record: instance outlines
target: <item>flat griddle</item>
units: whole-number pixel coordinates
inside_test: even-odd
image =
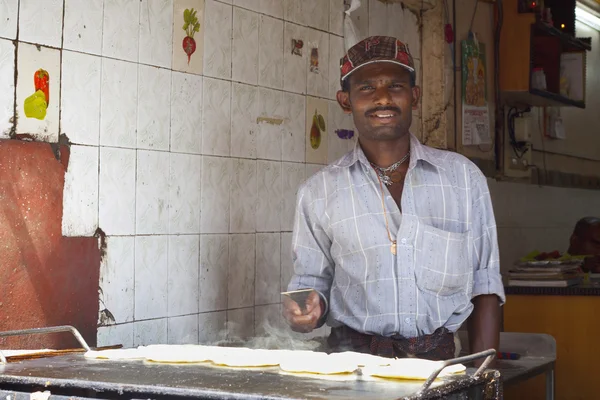
[[[476,389],[480,392],[491,383],[498,383],[499,377],[496,371],[468,368],[466,374],[436,380],[424,391],[423,382],[400,381],[368,378],[339,381],[284,374],[277,368],[247,369],[224,368],[201,364],[159,364],[136,360],[123,361],[86,359],[80,352],[47,358],[28,359],[0,365],[0,391],[20,393],[49,390],[53,395],[98,398],[209,399],[389,399],[427,399],[444,398],[448,395]],[[463,362],[479,358],[474,356],[453,360]]]

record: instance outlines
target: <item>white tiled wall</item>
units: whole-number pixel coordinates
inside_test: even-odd
[[[343,0],[0,0],[0,93],[14,93],[24,86],[23,96],[32,94],[31,75],[15,86],[15,57],[27,74],[41,63],[57,63],[52,72],[51,106],[57,106],[56,118],[33,125],[31,134],[40,140],[55,141],[64,133],[72,143],[64,195],[63,235],[90,236],[99,228],[108,236],[100,273],[100,309],[110,311],[115,324],[98,328],[98,344],[198,343],[220,339],[227,328],[230,335],[245,337],[264,332],[264,320],[272,326],[281,326],[280,291],[285,289],[291,275],[291,237],[296,191],[305,179],[352,148],[355,142],[338,138],[334,129],[353,128],[351,118],[341,112],[334,99],[338,89],[339,59],[343,53]],[[319,103],[329,129],[320,155],[307,164],[306,143],[307,96]],[[177,60],[181,52],[181,9],[192,6],[200,8],[201,26],[194,60]],[[6,137],[14,126],[14,95],[0,96],[0,137]],[[366,0],[353,18],[365,37],[369,32],[369,9],[374,3]],[[404,15],[400,4],[376,7],[392,34],[392,19]],[[309,55],[314,46],[319,51],[319,74],[309,71]],[[292,39],[303,39],[302,56],[292,54]],[[418,32],[416,21],[407,16],[403,32]],[[413,49],[420,49],[419,35],[411,37]],[[371,18],[371,23],[378,26],[382,21]]]

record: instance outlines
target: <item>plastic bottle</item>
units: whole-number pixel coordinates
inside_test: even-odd
[[[545,90],[547,89],[546,82],[546,77],[543,68],[537,67],[532,69],[532,87],[539,90]]]

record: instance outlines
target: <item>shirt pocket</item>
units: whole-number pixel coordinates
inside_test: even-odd
[[[467,290],[467,286],[472,282],[472,268],[470,260],[469,243],[469,232],[459,233],[446,231],[421,223],[418,235],[420,243],[415,252],[415,272],[417,286],[422,290],[434,293],[439,296],[448,296]]]

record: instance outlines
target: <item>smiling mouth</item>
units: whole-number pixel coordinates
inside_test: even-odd
[[[378,111],[370,114],[369,116],[372,121],[376,121],[377,123],[381,123],[388,124],[394,121],[395,119],[399,114],[395,112],[387,111]]]
[[[366,115],[372,119],[380,121],[389,120],[396,117],[400,115],[400,114],[399,110],[397,110],[389,108],[385,109],[386,108],[379,108],[381,109],[377,109],[373,110]]]

